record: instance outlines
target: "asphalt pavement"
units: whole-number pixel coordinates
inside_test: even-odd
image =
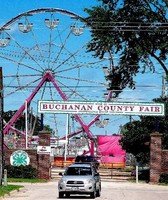
[[[167,200],[168,198],[168,186],[163,186],[153,185],[145,183],[139,183],[121,182],[112,181],[108,182],[102,182],[102,189],[101,196],[96,198],[98,200]],[[54,200],[58,199],[58,196],[57,181],[52,180],[52,181],[45,183],[14,183],[12,184],[24,185],[24,188],[19,191],[12,192],[11,194],[4,197],[3,200]],[[85,195],[74,195],[69,198],[63,198],[66,199],[76,200],[85,199],[90,199],[90,197]]]

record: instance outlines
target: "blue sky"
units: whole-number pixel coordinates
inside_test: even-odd
[[[82,50],[79,55],[68,60],[67,66],[80,65],[87,66],[72,72],[70,79],[64,80],[60,78],[61,83],[67,85],[76,86],[75,91],[89,100],[96,101],[104,101],[104,93],[107,93],[106,87],[100,84],[96,84],[96,82],[106,83],[103,72],[102,67],[109,65],[109,61],[98,62],[98,59],[93,59],[92,54],[86,54]],[[0,22],[1,26],[5,23],[21,13],[34,9],[45,8],[58,8],[70,11],[82,16],[86,16],[86,13],[82,10],[86,7],[90,7],[98,4],[98,0],[23,0],[12,0],[4,1],[0,0]],[[143,75],[139,75],[135,78],[137,87],[134,91],[127,89],[121,94],[118,100],[124,102],[124,101],[135,102],[151,102],[153,98],[161,96],[162,82],[162,70],[157,69],[155,74],[147,73]],[[4,48],[0,50],[0,54],[9,56],[13,60],[17,59],[27,65],[31,65],[31,61],[29,56],[25,57],[18,44],[29,51],[32,57],[36,52],[36,56],[40,56],[37,52],[37,48],[33,47],[30,50],[32,43],[32,38],[27,36],[26,34],[21,34],[18,30],[17,24],[13,24],[10,33],[10,35],[14,38],[11,44],[11,49]],[[19,67],[9,60],[0,59],[1,65],[3,68],[3,73],[5,76],[10,75],[25,75],[30,73],[32,76],[28,77],[27,79],[20,76],[15,83],[12,78],[4,78],[4,84],[8,85],[17,84],[21,85],[32,81],[34,72],[26,68],[24,69],[20,65]],[[62,56],[59,62],[66,59],[66,55],[76,51],[74,49],[79,50],[82,45],[90,40],[90,33],[88,28],[86,28],[84,34],[80,37],[71,36],[68,42],[63,40],[62,43],[67,42],[67,45],[63,53],[61,50]],[[31,93],[34,89],[29,87],[24,89],[24,92],[17,92],[5,99],[4,105],[5,111],[9,110],[18,109],[23,104],[25,100]],[[95,125],[91,128],[94,135],[108,133],[106,134],[118,133],[120,124],[122,125],[129,120],[129,117],[123,116],[111,116],[109,123],[104,129],[98,129]],[[35,33],[37,34],[36,38],[41,41],[42,45],[40,47],[43,53],[47,45],[50,36],[43,26],[42,16],[35,16],[29,17],[29,20],[34,22]],[[64,135],[66,127],[66,117],[61,115],[56,118],[60,120],[57,124],[57,128],[53,128],[55,123],[50,120],[54,117],[50,116],[46,117],[45,123],[50,124],[53,129],[58,129],[58,135]],[[83,120],[87,123],[95,116],[82,116]],[[71,127],[72,131],[78,127],[78,123],[71,122]],[[53,36],[54,45],[60,48],[56,36]],[[72,23],[71,19],[67,19],[62,26],[62,32],[65,28],[66,22]],[[58,95],[56,92],[52,95],[54,99],[59,99]],[[49,96],[50,90],[45,95],[45,100],[49,100],[48,94]],[[37,111],[37,104],[32,105],[35,112]],[[54,17],[60,17],[60,25],[63,20],[60,15]],[[84,80],[93,80],[93,83]],[[107,116],[102,116],[101,119],[107,118]],[[34,87],[39,83],[37,82],[32,86]],[[65,78],[70,74],[65,73]],[[70,90],[67,95],[72,95]],[[34,69],[38,68],[38,66],[34,65]],[[80,77],[80,82],[78,82],[78,77]],[[39,97],[38,97],[33,101],[37,101]],[[8,87],[5,91],[10,89]],[[42,96],[42,89],[40,94]],[[45,16],[49,18],[49,15]],[[75,80],[72,80],[72,76]],[[67,87],[67,89],[72,89]]]
[[[96,0],[23,0],[25,1],[19,0],[10,0],[6,1],[0,0],[1,7],[0,9],[1,17],[1,21],[2,19],[2,18],[7,19],[7,20],[18,14],[26,11],[31,9],[49,7],[66,9],[69,10],[73,12],[77,12],[79,14],[83,15],[85,14],[83,10],[85,7],[89,7],[98,3],[98,1]]]

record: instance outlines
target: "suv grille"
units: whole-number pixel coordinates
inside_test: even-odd
[[[84,182],[82,181],[67,181],[67,184],[84,184]]]

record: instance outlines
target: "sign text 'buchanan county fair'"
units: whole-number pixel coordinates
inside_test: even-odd
[[[43,113],[59,113],[82,114],[99,114],[120,115],[138,115],[157,116],[164,116],[164,104],[160,103],[132,103],[112,102],[84,102],[64,101],[39,101],[38,104],[38,112]]]

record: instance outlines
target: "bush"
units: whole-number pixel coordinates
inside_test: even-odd
[[[141,168],[143,169],[139,169],[138,172],[138,178],[139,180],[143,180],[147,182],[149,182],[150,176],[150,169],[148,168]],[[131,175],[135,177],[136,175],[136,170],[132,170],[131,173]]]
[[[162,173],[160,176],[159,183],[164,183],[168,184],[168,173]]]
[[[7,176],[10,178],[27,178],[32,179],[37,178],[37,169],[33,168],[31,165],[25,166],[17,166],[19,167],[9,165],[4,167],[6,168],[4,169],[7,169]]]

